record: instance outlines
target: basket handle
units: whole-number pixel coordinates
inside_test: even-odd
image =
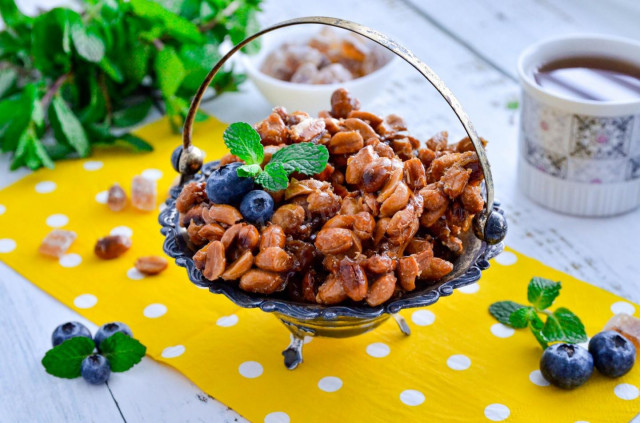
[[[267,33],[286,27],[305,24],[319,24],[337,27],[356,33],[369,39],[396,54],[422,74],[438,91],[449,105],[458,118],[472,143],[479,160],[485,179],[486,196],[485,209],[474,219],[474,231],[478,237],[491,244],[500,243],[506,234],[506,220],[502,217],[492,217],[500,213],[492,213],[494,200],[494,186],[490,166],[480,139],[465,111],[449,89],[433,70],[420,60],[410,51],[385,35],[368,27],[346,20],[328,17],[302,17],[281,22],[266,28],[248,37],[236,45],[220,59],[208,74],[194,96],[184,124],[183,137],[183,153],[180,159],[180,169],[182,174],[192,174],[197,172],[203,163],[200,151],[192,145],[192,134],[195,117],[201,101],[206,90],[217,73],[234,54],[247,44]],[[499,230],[496,234],[496,223]]]

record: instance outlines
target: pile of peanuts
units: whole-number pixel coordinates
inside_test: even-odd
[[[485,207],[481,189],[483,175],[476,154],[468,138],[449,146],[447,132],[438,133],[424,144],[407,134],[404,120],[395,114],[382,118],[359,109],[359,102],[342,89],[337,89],[331,97],[331,109],[314,118],[303,112],[288,113],[282,108],[276,108],[269,117],[255,125],[265,148],[264,166],[273,153],[289,143],[310,142],[326,145],[330,153],[329,163],[322,173],[310,177],[293,173],[287,190],[271,192],[276,208],[270,222],[260,228],[245,222],[240,212],[231,205],[210,203],[205,194],[205,182],[191,182],[185,186],[176,203],[181,225],[186,228],[191,242],[200,248],[192,259],[208,280],[239,281],[239,287],[248,292],[286,296],[295,301],[328,305],[350,300],[376,306],[416,288],[416,283],[434,283],[454,270],[451,261],[465,249],[460,235],[469,230],[473,217]],[[239,159],[228,154],[220,161],[223,166]]]

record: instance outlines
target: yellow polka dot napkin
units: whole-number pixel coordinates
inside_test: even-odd
[[[181,142],[164,120],[139,129],[139,134],[153,143],[156,151],[146,154],[97,150],[92,158],[57,163],[55,170],[41,170],[0,191],[0,259],[39,287],[98,324],[115,320],[128,322],[137,338],[147,345],[149,356],[178,369],[205,391],[254,422],[407,421],[460,422],[506,421],[513,422],[628,422],[640,411],[640,365],[619,379],[607,379],[596,372],[583,388],[565,392],[547,384],[537,369],[542,350],[528,331],[511,329],[496,322],[486,311],[492,302],[507,299],[525,302],[527,282],[533,274],[564,282],[558,304],[568,307],[581,317],[590,336],[599,331],[614,312],[636,313],[638,307],[612,294],[575,279],[512,250],[496,258],[479,283],[461,289],[428,308],[402,311],[414,332],[409,338],[401,334],[392,319],[369,334],[347,339],[314,339],[304,346],[304,362],[296,371],[285,370],[280,352],[289,344],[289,332],[272,315],[256,310],[241,309],[222,296],[212,294],[189,283],[185,270],[174,265],[158,276],[144,277],[132,267],[137,257],[163,253],[156,213],[142,213],[129,206],[120,212],[111,212],[105,204],[107,188],[116,181],[128,190],[133,176],[141,174],[157,180],[161,198],[176,176],[169,163],[170,152]],[[53,226],[75,231],[78,239],[59,261],[37,254],[40,242]],[[110,233],[130,234],[134,245],[123,257],[103,262],[92,253],[95,240]],[[221,156],[225,149],[220,137],[225,126],[212,118],[196,127],[195,143],[208,153],[210,159]]]

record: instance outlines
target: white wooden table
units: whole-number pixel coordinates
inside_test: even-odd
[[[319,15],[342,17],[370,26],[394,37],[424,60],[444,79],[466,109],[480,134],[490,140],[489,152],[497,194],[508,214],[509,222],[507,244],[550,265],[636,302],[640,302],[640,211],[606,219],[577,218],[553,213],[534,204],[519,193],[516,183],[518,113],[505,106],[520,97],[515,68],[518,53],[529,44],[548,36],[576,32],[599,32],[640,39],[640,3],[635,0],[565,0],[558,2],[543,0],[447,0],[326,0],[319,2],[292,0],[267,0],[264,5],[263,25],[298,16]],[[64,306],[0,263],[0,422],[163,422],[224,422],[245,421],[241,416],[201,391],[177,371],[146,358],[134,371],[112,377],[108,388],[90,386],[80,379],[70,381],[52,378],[42,370],[40,359],[49,346],[52,327],[63,321],[78,320],[95,330],[95,326]],[[407,66],[399,66],[383,95],[369,109],[379,112],[395,112],[407,118],[411,130],[423,138],[441,129],[447,129],[455,136],[462,135],[462,129],[439,95]],[[256,121],[267,115],[270,107],[247,83],[241,93],[227,94],[206,106],[207,110],[226,121],[243,120]],[[0,155],[0,188],[26,175],[25,171],[8,173],[9,157]],[[33,11],[36,4],[52,6],[65,0],[25,0],[19,3],[24,10]]]

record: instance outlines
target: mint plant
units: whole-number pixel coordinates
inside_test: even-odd
[[[528,286],[528,300],[531,305],[524,305],[511,301],[500,301],[492,304],[489,308],[490,314],[503,324],[518,329],[529,328],[544,350],[553,342],[577,343],[586,342],[587,338],[584,326],[578,317],[567,308],[561,307],[552,312],[548,309],[559,295],[561,288],[561,283],[538,277],[533,277]],[[540,316],[546,319],[544,323]]]

